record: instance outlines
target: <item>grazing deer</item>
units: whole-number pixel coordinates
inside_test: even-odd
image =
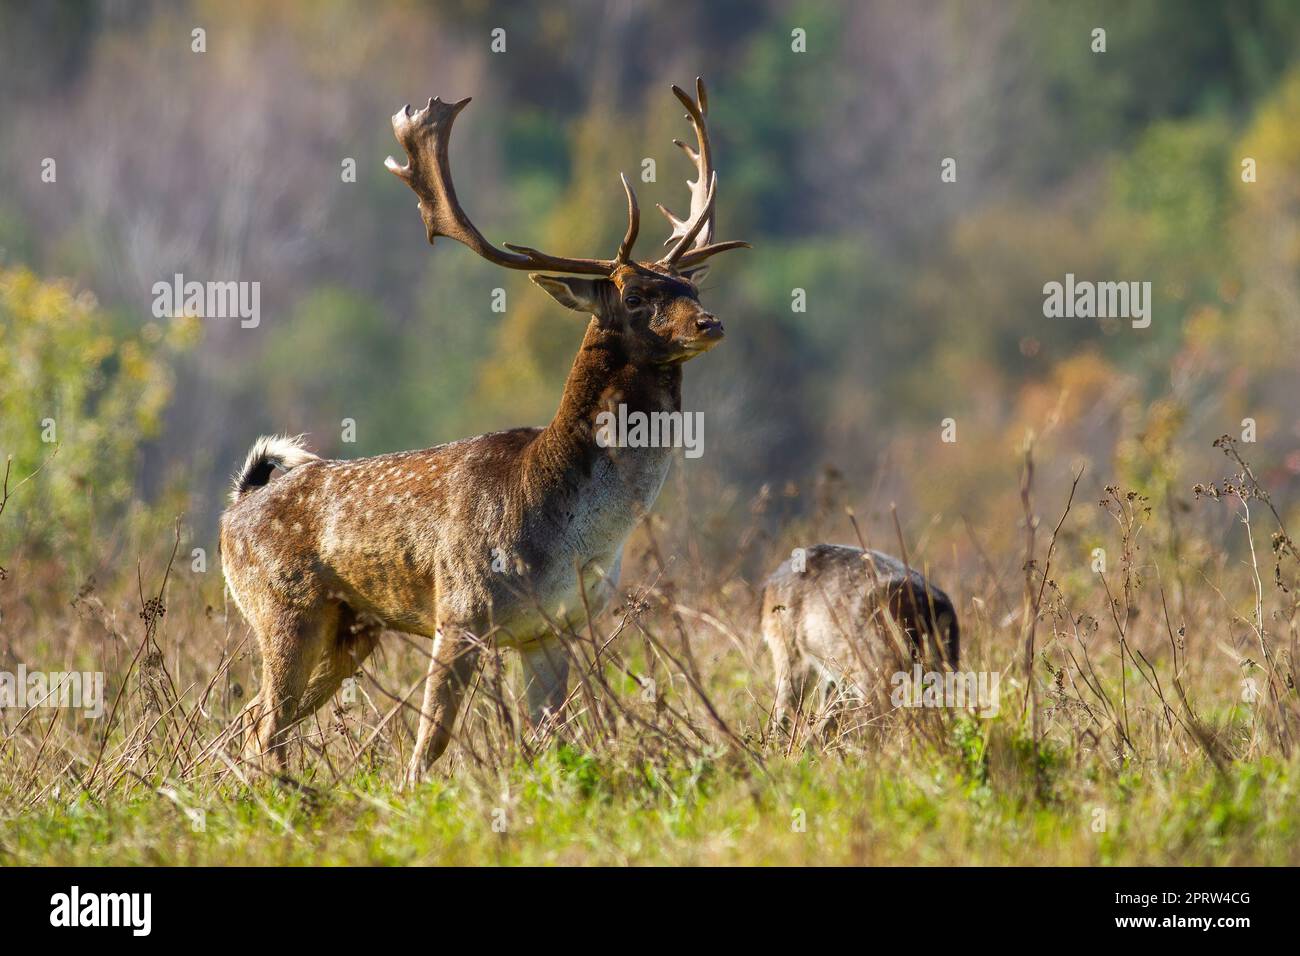
[[[818,544],[794,553],[766,580],[762,598],[761,629],[773,661],[777,689],[777,713],[783,719],[792,718],[810,692],[817,688],[824,696],[833,687],[874,705],[893,675],[919,659],[956,666],[959,652],[959,626],[950,597],[892,556],[848,546]]]
[[[363,662],[385,628],[433,638],[416,746],[407,779],[416,782],[451,740],[459,703],[485,641],[523,652],[529,714],[537,722],[566,700],[568,657],[555,632],[603,609],[617,587],[624,541],[659,494],[672,458],[670,448],[617,448],[597,439],[596,417],[623,404],[630,413],[680,412],[682,364],[715,346],[723,337],[723,324],[699,302],[700,264],[717,253],[749,245],[739,241],[713,242],[716,177],[706,122],[707,96],[699,79],[695,99],[673,86],[695,131],[696,148],[675,140],[696,166],[688,216],[681,220],[659,206],[673,227],[666,255],[654,262],[632,260],[640,219],[636,197],[625,176],[628,226],[614,259],[563,258],[513,244],[500,249],[487,241],[463,211],[453,187],[448,152],[452,124],[470,99],[450,104],[434,98],[422,109],[403,108],[391,118],[395,135],[409,157],[404,166],[389,157],[386,166],[415,191],[430,244],[440,235],[455,240],[502,268],[560,273],[528,277],[561,304],[591,317],[551,424],[486,434],[427,449],[354,460],[321,460],[297,439],[259,438],[234,479],[233,503],[221,517],[221,549],[228,588],[258,637],[263,660],[262,684],[250,707],[252,745],[283,769],[286,730],[318,709]],[[269,484],[274,467],[286,474]]]

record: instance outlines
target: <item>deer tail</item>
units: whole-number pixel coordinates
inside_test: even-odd
[[[319,456],[305,449],[305,435],[292,436],[261,436],[252,446],[243,465],[232,479],[231,502],[237,502],[251,490],[266,485],[274,468],[278,467],[285,471],[311,461],[319,460]]]

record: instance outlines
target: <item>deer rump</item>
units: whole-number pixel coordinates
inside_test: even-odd
[[[796,569],[794,558],[785,561],[765,582],[761,618],[762,635],[772,657],[776,683],[778,717],[792,717],[815,690],[822,698],[814,705],[820,712],[834,697],[874,714],[888,710],[891,677],[921,661],[931,670],[958,664],[960,627],[950,597],[892,556],[849,546],[819,544],[805,549],[802,571]]]

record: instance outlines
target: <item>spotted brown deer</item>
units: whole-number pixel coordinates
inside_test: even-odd
[[[696,281],[710,256],[749,244],[713,241],[717,181],[706,122],[708,101],[700,80],[694,97],[673,86],[695,131],[695,147],[675,140],[695,165],[688,215],[682,220],[660,207],[672,226],[665,255],[653,262],[632,259],[641,219],[634,191],[622,176],[629,224],[613,259],[565,258],[517,245],[491,245],[464,213],[453,186],[448,149],[453,122],[470,100],[447,104],[436,98],[414,113],[408,105],[391,118],[395,134],[409,158],[403,166],[390,157],[385,165],[417,194],[428,241],[447,236],[504,269],[531,270],[528,278],[568,308],[591,316],[553,419],[547,426],[505,430],[430,448],[355,460],[323,460],[305,449],[300,438],[260,438],[234,479],[232,502],[221,520],[221,548],[228,589],[257,636],[263,660],[261,688],[249,707],[249,747],[283,770],[286,732],[328,700],[374,649],[383,628],[433,639],[410,780],[418,780],[450,742],[459,705],[481,649],[489,642],[522,650],[530,716],[537,722],[566,699],[568,657],[555,632],[601,611],[617,588],[624,542],[659,494],[672,458],[670,448],[612,448],[597,435],[596,417],[623,404],[630,413],[680,412],[682,364],[714,347],[723,337],[723,324],[701,305]]]
[[[812,692],[820,691],[825,700],[830,689],[860,701],[863,710],[878,713],[892,675],[911,666],[914,659],[956,666],[959,654],[959,624],[950,597],[905,563],[881,552],[840,545],[818,544],[797,550],[766,580],[762,596],[761,631],[774,665],[777,716],[789,722]]]

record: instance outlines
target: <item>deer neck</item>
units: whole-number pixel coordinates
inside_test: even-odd
[[[672,449],[604,447],[597,440],[600,412],[619,414],[621,404],[628,415],[681,411],[682,365],[639,362],[629,355],[618,338],[602,330],[597,320],[592,319],[567,379],[558,411],[534,444],[529,478],[545,489],[557,486],[567,493],[594,482],[625,484],[628,498],[648,509],[657,493],[671,460]]]

